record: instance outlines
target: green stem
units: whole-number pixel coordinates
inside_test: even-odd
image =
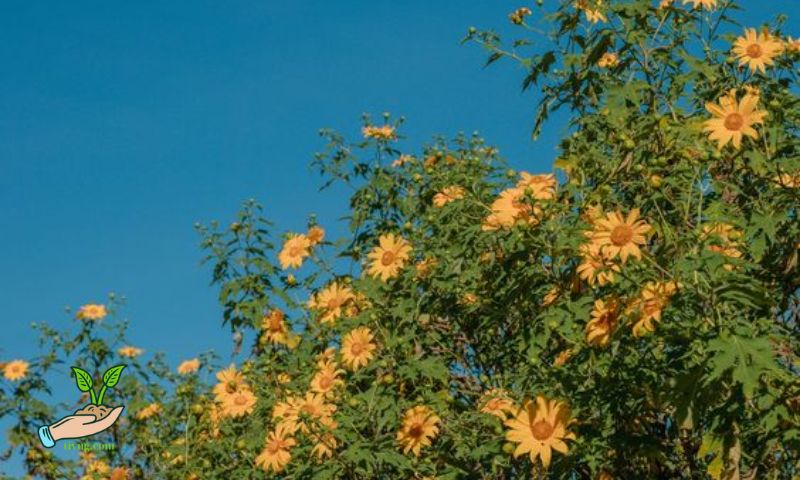
[[[100,391],[100,393],[96,405],[102,405],[102,404],[107,387],[105,384]]]
[[[98,405],[97,404],[97,402],[95,393],[93,389],[93,388],[89,390],[92,404]]]

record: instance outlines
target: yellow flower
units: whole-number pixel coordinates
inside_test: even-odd
[[[644,287],[640,295],[627,310],[633,312],[637,319],[632,330],[634,336],[639,337],[655,330],[654,322],[660,322],[663,310],[668,304],[671,298],[677,292],[677,284],[671,281],[669,282],[648,282]]]
[[[107,315],[107,311],[105,306],[100,304],[87,304],[80,307],[76,315],[76,318],[84,320],[99,320],[103,318]]]
[[[96,478],[103,478],[110,474],[110,467],[105,461],[99,460],[95,460],[90,463],[86,466],[85,475],[81,478],[87,480],[92,480]]]
[[[784,45],[785,50],[789,52],[800,53],[800,38],[794,40],[792,37],[788,37],[785,42]]]
[[[272,418],[288,428],[293,432],[299,429],[304,433],[308,433],[317,424],[330,428],[335,427],[335,422],[331,417],[336,410],[336,406],[325,402],[326,398],[323,394],[307,392],[304,397],[289,397],[286,401],[277,403],[273,408]]]
[[[370,125],[362,128],[362,133],[365,138],[372,138],[378,140],[386,141],[395,139],[396,135],[394,127],[388,125],[384,125],[379,127]]]
[[[481,406],[480,411],[494,416],[502,420],[506,420],[509,413],[514,412],[514,403],[509,397],[508,392],[502,389],[493,388],[483,394],[479,402]]]
[[[332,393],[336,387],[344,384],[343,380],[338,377],[341,374],[345,372],[339,368],[335,362],[329,362],[320,366],[311,381],[310,388],[312,392],[326,394]]]
[[[660,0],[658,9],[663,9],[668,7],[671,6],[674,0]]]
[[[355,296],[351,288],[337,282],[332,282],[318,293],[312,296],[308,303],[310,308],[320,311],[319,321],[324,324],[327,323],[333,323],[338,319],[342,317],[346,310],[347,305],[355,300]]]
[[[741,101],[737,103],[735,90],[731,90],[729,94],[720,98],[718,105],[710,102],[706,103],[706,108],[714,117],[704,122],[704,131],[709,132],[709,139],[717,142],[719,149],[723,148],[727,143],[732,141],[734,148],[740,148],[743,135],[755,139],[759,137],[758,132],[752,127],[757,124],[763,124],[767,112],[756,108],[760,97],[746,93]]]
[[[465,191],[463,187],[457,186],[449,186],[444,188],[439,192],[434,195],[433,200],[433,205],[440,208],[453,201],[460,199],[464,197]]]
[[[485,219],[482,226],[482,230],[487,231],[509,228],[513,227],[518,221],[530,224],[534,224],[538,222],[534,215],[539,214],[541,210],[537,207],[532,206],[525,201],[525,188],[514,187],[501,192],[491,205],[491,212]]]
[[[692,3],[694,9],[699,9],[697,8],[703,7],[709,10],[714,9],[717,5],[717,0],[683,0],[683,5],[690,3]]]
[[[559,353],[555,358],[553,364],[554,367],[560,367],[566,364],[572,356],[574,352],[568,348]]]
[[[602,0],[576,0],[576,8],[583,11],[589,21],[593,23],[596,23],[600,21],[605,22],[608,20],[602,12],[600,8],[603,2]]]
[[[619,64],[619,60],[617,54],[612,52],[605,52],[597,62],[598,67],[603,68],[613,68]]]
[[[616,301],[612,300],[605,301],[597,299],[594,303],[594,307],[591,313],[591,318],[586,327],[586,342],[592,345],[603,347],[607,346],[616,327],[617,323],[617,306]]]
[[[723,223],[715,223],[703,227],[701,238],[703,240],[711,240],[712,244],[707,246],[707,249],[714,252],[730,258],[739,258],[743,255],[739,248],[742,233],[731,225]],[[729,271],[733,269],[733,265],[726,265],[725,268]]]
[[[402,166],[408,163],[413,163],[414,161],[415,160],[413,156],[405,154],[401,155],[396,159],[392,162],[392,166],[397,168]]]
[[[509,15],[509,20],[514,24],[519,25],[523,23],[525,18],[533,13],[528,7],[522,7],[517,9]]]
[[[235,393],[241,390],[249,390],[249,388],[242,373],[238,372],[235,366],[231,365],[230,367],[217,373],[216,377],[218,382],[213,388],[216,400],[219,403],[225,403],[226,399]]]
[[[287,384],[291,382],[291,377],[286,373],[279,373],[275,378],[277,383],[283,385]]]
[[[791,173],[782,172],[782,173],[774,177],[774,181],[779,185],[785,188],[800,188],[800,173],[790,174]]]
[[[524,171],[520,173],[521,179],[517,182],[516,187],[524,193],[529,193],[535,200],[552,200],[555,196],[557,182],[554,174],[544,174],[534,175]]]
[[[342,340],[341,352],[343,361],[349,369],[354,371],[362,367],[367,365],[374,355],[374,351],[377,349],[377,345],[372,342],[374,336],[368,327],[359,327],[346,334]]]
[[[283,270],[290,268],[299,268],[302,264],[305,258],[310,255],[311,242],[305,235],[299,234],[291,234],[285,242],[281,251],[278,256],[280,264]]]
[[[416,276],[419,278],[424,278],[428,276],[436,266],[438,262],[435,258],[429,257],[416,263],[415,267],[416,269]]]
[[[323,459],[333,457],[333,452],[339,444],[333,434],[329,433],[325,433],[323,434],[312,434],[311,438],[314,443],[311,454],[319,459]]]
[[[112,470],[110,475],[109,480],[127,480],[129,476],[129,472],[127,468],[123,467],[117,467]]]
[[[541,303],[542,307],[548,307],[557,301],[561,294],[561,289],[557,286],[553,286],[544,296]]]
[[[223,416],[240,417],[250,413],[254,410],[257,400],[254,394],[247,388],[241,388],[224,397],[221,407],[221,412]]]
[[[567,430],[567,426],[571,423],[569,410],[564,403],[556,400],[549,400],[542,396],[537,396],[536,402],[526,401],[516,417],[506,421],[505,425],[510,429],[506,434],[506,439],[511,442],[518,443],[513,455],[518,457],[527,453],[533,463],[540,457],[542,464],[545,468],[549,467],[553,450],[566,455],[568,448],[564,440],[570,439],[574,441],[575,435]]]
[[[380,278],[383,282],[398,275],[400,271],[409,259],[409,255],[411,251],[411,246],[404,238],[391,234],[380,235],[379,244],[367,255],[371,262],[368,268],[369,275]]]
[[[397,441],[402,445],[404,455],[411,451],[415,456],[419,456],[422,448],[431,445],[433,440],[439,432],[439,427],[440,419],[428,406],[417,406],[410,409],[405,412],[402,425],[396,435]]]
[[[151,417],[160,413],[161,411],[161,406],[157,403],[152,403],[139,410],[136,414],[136,418],[140,420],[145,420]]]
[[[595,480],[614,480],[614,478],[611,473],[605,470],[600,470],[597,474],[594,479]]]
[[[118,354],[124,357],[133,358],[142,354],[144,350],[131,346],[125,346],[118,349]]]
[[[759,71],[765,74],[767,66],[774,65],[774,59],[783,51],[784,45],[780,40],[772,36],[766,29],[758,34],[754,28],[746,29],[744,35],[737,38],[733,46],[733,52],[739,60],[739,66],[747,64],[751,72]]]
[[[288,328],[285,321],[285,315],[280,309],[273,309],[262,318],[261,327],[264,333],[264,339],[269,342],[278,344],[287,343]]]
[[[256,465],[266,471],[282,472],[291,459],[290,449],[296,445],[296,441],[292,436],[292,432],[283,425],[278,425],[275,430],[268,434],[265,447],[261,453],[255,459]]]
[[[620,266],[611,260],[604,257],[601,253],[601,246],[593,243],[582,244],[580,248],[582,256],[581,264],[577,267],[577,271],[579,278],[587,282],[592,287],[596,283],[601,286],[612,283],[615,279],[615,272],[620,272]]]
[[[13,360],[3,365],[3,375],[7,380],[14,381],[20,380],[26,377],[29,366],[29,363],[23,360]]]
[[[306,235],[309,241],[311,246],[317,245],[324,240],[325,236],[325,231],[322,227],[318,226],[312,226],[308,231]]]
[[[177,371],[180,375],[187,375],[198,371],[200,364],[199,358],[192,358],[194,359],[185,360],[178,366]]]
[[[594,229],[590,234],[593,245],[600,248],[600,252],[606,259],[613,259],[619,256],[624,264],[630,255],[640,260],[641,254],[639,246],[646,243],[645,234],[652,228],[643,220],[639,219],[639,209],[632,209],[626,219],[620,211],[607,214],[606,218],[597,220]]]

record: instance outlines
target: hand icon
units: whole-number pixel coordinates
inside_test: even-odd
[[[56,440],[86,437],[100,432],[108,428],[114,424],[124,409],[125,408],[121,406],[115,408],[104,418],[97,420],[95,416],[91,415],[70,415],[49,426],[44,426],[39,429],[39,437],[45,447],[50,448],[55,445]]]

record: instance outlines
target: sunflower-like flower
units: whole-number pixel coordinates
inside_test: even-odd
[[[439,431],[440,418],[427,406],[421,405],[411,408],[405,412],[402,424],[396,435],[397,440],[403,449],[403,453],[407,455],[410,450],[415,456],[419,456],[422,448],[430,446],[437,435]]]
[[[223,398],[224,400],[221,406],[221,414],[224,416],[234,417],[234,418],[243,416],[250,413],[254,410],[257,401],[256,397],[249,388],[241,388]]]
[[[533,206],[525,201],[525,188],[515,187],[503,190],[493,202],[490,208],[491,212],[485,219],[482,226],[482,230],[489,231],[511,228],[518,222],[533,224],[537,223],[536,215],[540,214],[541,210],[538,206]]]
[[[100,320],[107,316],[107,310],[105,306],[101,304],[87,304],[80,307],[75,317],[82,320]]]
[[[555,358],[553,362],[553,366],[557,368],[562,366],[566,364],[573,355],[574,351],[569,348],[567,348],[558,353]]]
[[[299,429],[302,433],[308,433],[317,426],[321,425],[329,429],[334,428],[336,424],[332,417],[333,414],[336,410],[336,406],[328,402],[327,404],[325,395],[319,393],[307,392],[304,396],[290,397],[285,401],[277,403],[273,408],[272,417],[281,425],[285,425],[293,432]]]
[[[514,402],[511,399],[507,391],[503,389],[493,388],[484,393],[479,401],[480,411],[487,414],[492,415],[504,421],[507,419],[509,414],[515,410]]]
[[[129,470],[124,467],[116,467],[111,471],[110,475],[109,480],[128,480],[129,476]]]
[[[461,199],[464,197],[465,191],[463,187],[459,186],[449,186],[443,188],[441,191],[435,194],[432,201],[434,206],[440,208],[453,201]]]
[[[319,321],[322,323],[333,323],[338,319],[342,317],[346,310],[347,305],[355,300],[355,296],[352,289],[346,285],[337,282],[333,282],[311,297],[308,303],[309,307],[320,312]]]
[[[387,141],[395,139],[396,135],[395,128],[389,125],[377,126],[369,125],[362,128],[362,133],[365,138],[369,138],[383,141]]]
[[[592,23],[603,22],[608,21],[601,9],[603,1],[601,0],[576,0],[576,8],[584,13],[589,21]]]
[[[567,453],[568,447],[564,440],[575,440],[575,435],[567,430],[571,422],[569,409],[564,403],[556,400],[549,400],[542,396],[537,396],[536,401],[526,401],[516,416],[506,421],[505,425],[510,429],[506,434],[507,440],[518,444],[513,454],[515,458],[528,453],[532,462],[540,459],[543,466],[547,469],[550,464],[553,450],[563,454]]]
[[[327,433],[315,434],[310,435],[311,440],[314,442],[311,453],[319,460],[332,457],[334,451],[338,445],[336,438],[331,432],[325,432]]]
[[[371,262],[368,268],[368,274],[374,277],[378,277],[384,282],[391,278],[397,276],[408,260],[412,249],[409,243],[403,238],[390,233],[390,234],[381,235],[379,239],[379,245],[375,246],[368,256]]]
[[[161,408],[160,404],[156,403],[151,403],[138,411],[135,416],[139,420],[145,420],[159,414],[161,412]]]
[[[343,361],[349,369],[354,371],[368,364],[373,357],[377,346],[373,341],[373,335],[369,328],[365,327],[358,327],[345,335],[342,340],[341,352]]]
[[[274,309],[262,317],[261,327],[263,331],[263,340],[276,344],[281,344],[286,343],[289,331],[285,319],[285,315],[280,309]]]
[[[242,373],[237,371],[235,365],[230,365],[229,368],[223,370],[217,373],[216,377],[218,382],[213,388],[213,392],[218,403],[225,403],[228,397],[242,390],[249,390],[249,387]]]
[[[784,47],[783,43],[777,38],[773,37],[768,31],[764,30],[758,34],[755,28],[745,29],[744,35],[737,38],[733,46],[733,53],[739,60],[739,65],[747,65],[751,72],[759,71],[765,74],[767,66],[774,65],[774,59],[783,51]]]
[[[332,393],[335,388],[344,384],[344,381],[339,376],[344,373],[344,370],[339,369],[337,364],[334,362],[328,362],[319,366],[319,368],[311,380],[310,388],[312,392],[328,395]]]
[[[532,14],[531,9],[526,7],[518,8],[509,15],[509,19],[513,24],[517,25],[521,25],[524,21],[526,17]]]
[[[325,236],[325,231],[321,226],[314,226],[310,227],[306,235],[311,245],[314,246],[318,244],[324,240]]]
[[[753,127],[758,124],[763,124],[767,112],[757,108],[759,97],[748,93],[744,95],[741,102],[737,102],[735,90],[731,90],[727,95],[721,97],[718,104],[709,102],[704,106],[714,117],[704,122],[703,129],[709,133],[709,139],[717,142],[719,150],[731,141],[735,149],[740,148],[743,136],[747,136],[754,139],[758,138],[759,134]]]
[[[649,332],[653,332],[655,329],[654,323],[661,321],[663,309],[668,305],[672,297],[677,291],[677,283],[672,281],[668,282],[648,282],[644,287],[639,297],[626,309],[635,316],[636,320],[632,328],[633,335],[637,337],[642,336]]]
[[[617,54],[612,52],[605,52],[597,62],[597,66],[601,68],[613,68],[619,64],[619,59]]]
[[[787,188],[800,188],[800,171],[793,174],[787,172],[783,172],[773,178],[774,182],[782,187]]]
[[[281,472],[291,460],[291,456],[290,449],[296,445],[296,441],[293,437],[293,431],[283,425],[278,425],[273,431],[269,433],[266,440],[266,444],[263,450],[255,459],[256,465],[266,471]]]
[[[601,252],[601,246],[593,243],[587,243],[580,246],[581,255],[581,262],[577,268],[578,277],[586,282],[593,287],[596,283],[601,286],[612,283],[615,279],[615,273],[621,272],[620,266],[612,260],[605,257]]]
[[[144,350],[131,346],[124,346],[118,349],[118,355],[129,358],[134,358],[142,354]]]
[[[800,38],[794,39],[791,37],[787,37],[784,44],[784,49],[788,52],[800,53]]]
[[[282,250],[279,253],[278,258],[282,269],[295,268],[299,268],[303,262],[310,254],[311,242],[306,235],[300,234],[291,234],[284,243]]]
[[[22,379],[26,377],[29,367],[29,363],[23,360],[13,360],[6,363],[2,366],[3,374],[4,378],[11,381],[17,381]]]
[[[200,361],[196,358],[192,358],[194,359],[185,360],[178,366],[177,371],[180,375],[186,375],[197,372],[200,366]]]
[[[515,186],[524,192],[529,193],[531,197],[537,200],[551,200],[555,197],[557,181],[553,174],[531,174],[524,171],[520,173],[520,179]]]
[[[415,267],[416,271],[416,278],[424,278],[429,276],[438,263],[437,259],[433,257],[428,257],[416,263]]]
[[[645,221],[639,218],[639,209],[632,209],[626,217],[619,211],[608,213],[605,218],[596,221],[594,230],[589,234],[594,248],[599,248],[600,253],[607,259],[615,259],[618,255],[624,264],[630,255],[640,260],[641,254],[639,246],[646,243],[645,234],[652,228]]]
[[[618,319],[617,302],[612,299],[607,301],[599,300],[595,301],[590,320],[586,326],[586,341],[591,345],[602,347],[607,346],[616,327]]]
[[[682,4],[685,5],[691,2],[694,9],[704,8],[708,10],[711,10],[717,7],[718,0],[683,0]]]

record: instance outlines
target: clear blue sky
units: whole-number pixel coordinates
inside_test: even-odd
[[[112,291],[127,296],[132,343],[151,352],[164,351],[172,363],[213,347],[226,355],[230,337],[220,326],[220,312],[207,270],[201,266],[194,221],[229,220],[243,199],[258,198],[281,230],[303,228],[307,214],[316,212],[329,230],[344,210],[344,199],[330,192],[318,193],[319,178],[307,168],[314,152],[323,147],[316,130],[329,126],[357,136],[361,113],[389,111],[409,119],[405,131],[418,145],[434,134],[479,131],[517,168],[540,170],[549,168],[564,121],[551,123],[536,144],[529,138],[535,95],[520,93],[521,71],[509,63],[483,70],[484,53],[476,46],[458,44],[469,25],[507,28],[506,13],[529,2],[498,0],[444,1],[237,1],[37,2],[10,0],[0,3],[0,215],[3,227],[0,243],[1,359],[30,357],[37,351],[29,322],[45,320],[61,328],[71,321],[61,308],[104,299]],[[800,19],[797,0],[743,1],[750,12],[738,16],[744,24],[755,25],[782,11]]]

